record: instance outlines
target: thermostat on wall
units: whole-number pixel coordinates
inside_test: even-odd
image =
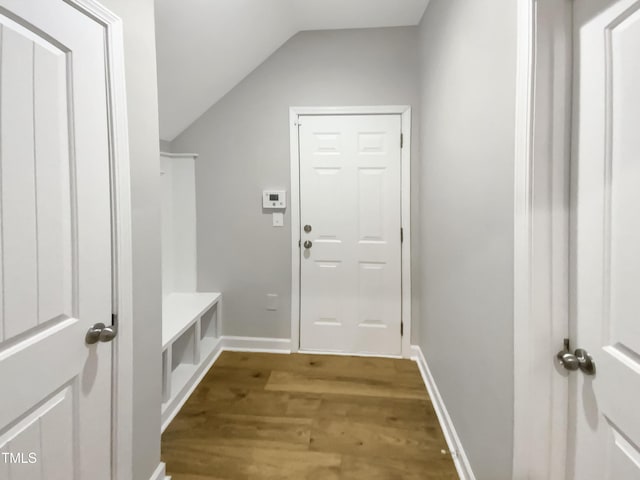
[[[286,209],[286,191],[265,190],[263,193],[263,209]]]

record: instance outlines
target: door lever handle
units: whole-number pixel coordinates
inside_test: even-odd
[[[311,241],[310,240],[306,240],[303,245],[304,245],[305,250],[306,249],[310,249],[312,246],[313,245]]]

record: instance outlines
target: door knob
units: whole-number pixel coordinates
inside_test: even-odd
[[[90,345],[99,342],[109,342],[113,340],[117,335],[117,327],[114,325],[107,326],[103,323],[97,323],[89,328],[85,337],[85,342]]]
[[[566,370],[573,371],[578,370],[580,367],[579,361],[575,355],[570,352],[566,351],[558,352],[558,358],[560,362]]]
[[[569,349],[569,339],[565,338],[564,341],[564,349],[557,354],[557,358],[564,367],[566,369],[570,371],[580,370],[587,375],[594,375],[596,370],[595,363],[591,355],[585,350],[580,348],[576,349],[574,353],[571,353]]]
[[[310,249],[312,246],[313,245],[311,241],[307,240],[303,243],[305,249]]]
[[[107,326],[103,328],[100,334],[99,339],[100,342],[109,342],[113,340],[117,335],[117,327],[114,325],[110,325],[112,326]]]
[[[97,323],[89,328],[85,337],[85,342],[90,345],[98,342],[100,338],[102,332],[105,327],[105,323]]]
[[[575,356],[577,359],[581,371],[587,375],[595,375],[595,363],[592,357],[586,350],[580,348],[575,350]]]
[[[569,349],[569,339],[565,337],[564,342],[564,349],[557,353],[556,357],[560,362],[566,370],[573,371],[577,370],[580,366],[579,361],[576,355],[572,354]]]

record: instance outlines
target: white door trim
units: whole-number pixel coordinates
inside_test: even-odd
[[[132,439],[133,391],[133,309],[130,174],[127,106],[126,97],[123,27],[122,20],[95,0],[65,0],[70,4],[102,25],[105,31],[108,112],[109,116],[109,135],[112,199],[112,222],[114,249],[114,308],[118,315],[117,323],[118,335],[113,345],[112,390],[112,475],[119,480],[132,480],[133,450]]]
[[[300,342],[300,255],[298,244],[300,237],[300,190],[298,119],[299,115],[367,115],[396,114],[401,115],[401,132],[403,136],[404,142],[401,152],[401,225],[403,229],[403,242],[401,247],[402,265],[402,320],[404,328],[402,339],[402,357],[411,358],[411,233],[410,210],[411,110],[411,106],[358,106],[354,107],[290,107],[290,147],[291,193],[290,197],[292,244],[291,337],[291,352],[299,352]]]
[[[564,478],[566,466],[568,381],[554,362],[554,356],[562,347],[562,339],[568,336],[569,195],[571,84],[571,0],[517,0],[517,56],[514,191],[514,431],[513,478]]]

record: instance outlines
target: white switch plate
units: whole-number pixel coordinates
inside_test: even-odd
[[[275,227],[283,227],[284,225],[284,213],[282,212],[273,212],[272,217],[272,225]]]
[[[279,305],[279,295],[277,294],[266,294],[267,300],[266,298],[267,302],[266,309],[270,311],[275,311],[278,309]]]

